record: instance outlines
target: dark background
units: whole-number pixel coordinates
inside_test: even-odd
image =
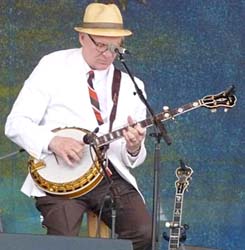
[[[169,1],[149,0],[145,5],[135,0],[130,0],[124,13],[125,26],[133,30],[134,36],[127,39],[125,45],[131,52],[131,56],[127,56],[126,61],[133,74],[144,80],[150,104],[156,113],[161,112],[163,105],[175,108],[199,99],[204,96],[216,94],[234,84],[237,90],[236,95],[238,100],[236,106],[226,113],[220,108],[215,114],[204,108],[191,111],[165,123],[168,133],[172,140],[172,145],[168,147],[162,139],[161,146],[160,193],[161,215],[161,232],[169,230],[164,227],[165,221],[171,220],[173,212],[176,180],[175,171],[179,164],[179,159],[183,159],[194,171],[189,187],[189,192],[185,192],[182,222],[189,225],[186,244],[231,250],[244,249],[245,241],[244,229],[245,217],[244,122],[244,38],[244,11],[245,1],[233,0],[206,1],[196,0],[173,0]],[[0,156],[20,150],[4,136],[4,123],[14,101],[23,83],[43,55],[56,50],[70,48],[79,46],[77,34],[72,28],[80,23],[84,7],[92,1],[44,0],[15,0],[1,0],[0,8]],[[39,216],[32,200],[23,195],[19,190],[27,173],[27,155],[21,153],[0,161],[0,205],[3,228],[6,233],[22,233],[45,234],[45,230],[40,227]],[[154,138],[147,136],[148,157],[144,165],[134,171],[150,209],[152,205]],[[167,249],[167,244],[164,240],[161,244],[161,249]]]

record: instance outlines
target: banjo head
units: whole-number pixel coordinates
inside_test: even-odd
[[[29,170],[32,177],[36,185],[44,191],[51,194],[65,196],[70,198],[74,198],[83,195],[87,193],[97,186],[103,178],[103,173],[101,168],[96,158],[94,150],[88,145],[84,146],[83,156],[80,162],[77,163],[72,167],[68,165],[59,157],[54,154],[49,154],[41,160],[38,160],[32,157],[29,158],[28,163]],[[57,129],[53,131],[60,136],[69,137],[73,138],[77,140],[82,140],[85,134],[89,133],[89,131],[84,129],[78,128],[66,128],[62,129]]]

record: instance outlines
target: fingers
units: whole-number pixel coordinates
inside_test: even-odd
[[[57,156],[61,157],[61,159],[65,161],[69,166],[73,166],[73,165],[81,160],[83,154],[83,150],[84,146],[83,142],[78,141],[72,138],[57,136],[55,136],[51,141],[49,145],[49,150],[50,150]]]
[[[140,140],[141,142],[143,138],[144,139],[146,133],[146,129],[141,127],[142,126],[138,123],[135,123],[131,116],[128,117],[128,122],[130,126],[128,126],[127,130],[129,139],[134,142]]]
[[[141,127],[140,124],[134,122],[134,120],[129,115],[128,120],[128,122],[129,126],[123,132],[124,137],[126,141],[126,146],[128,151],[132,153],[136,152],[140,147],[142,142],[145,137],[146,131],[146,129]]]

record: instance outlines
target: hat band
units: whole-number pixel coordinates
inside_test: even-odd
[[[107,29],[123,29],[123,25],[119,23],[94,23],[86,22],[84,23],[83,24],[83,28],[92,28]]]

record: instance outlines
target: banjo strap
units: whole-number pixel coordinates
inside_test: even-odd
[[[111,132],[112,131],[113,123],[115,119],[117,110],[117,106],[119,94],[120,85],[121,81],[121,71],[115,68],[114,71],[114,73],[112,85],[112,97],[113,105],[110,116],[109,121],[110,121],[109,128],[109,132]]]

